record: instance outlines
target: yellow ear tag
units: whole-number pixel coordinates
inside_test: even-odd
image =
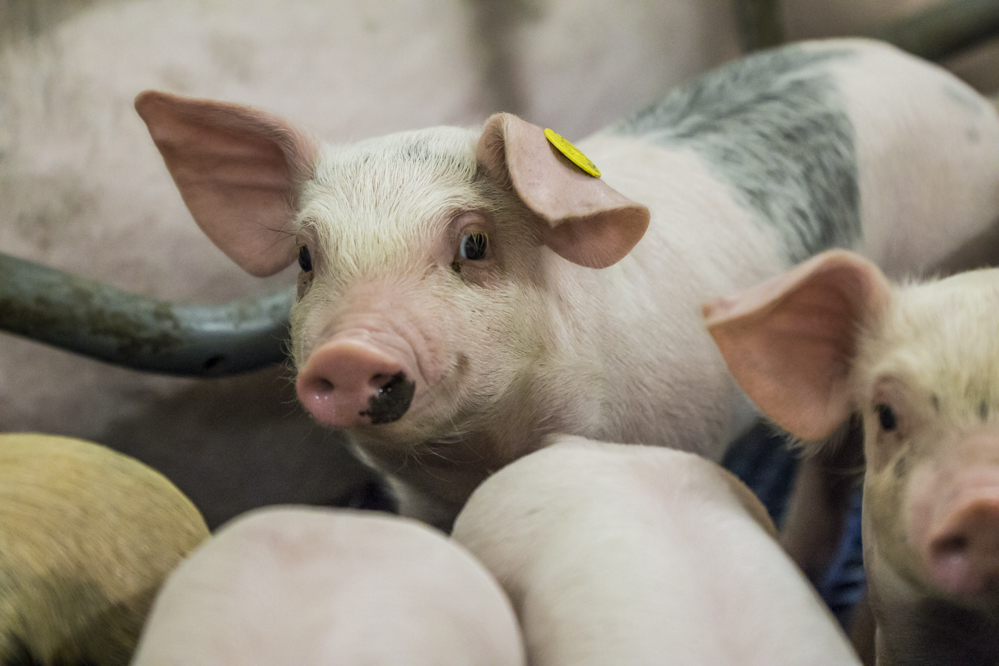
[[[545,128],[544,133],[549,142],[571,161],[589,175],[599,178],[601,173],[594,163],[566,139],[552,130]]]

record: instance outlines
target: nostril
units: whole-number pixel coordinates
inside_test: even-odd
[[[376,374],[370,378],[370,385],[380,391],[387,385],[393,381],[395,377],[403,373],[396,373],[396,375],[382,374]]]
[[[934,554],[939,557],[951,557],[963,555],[969,550],[970,544],[968,537],[962,533],[941,538],[936,541],[933,546]]]
[[[368,410],[361,412],[361,415],[369,417],[372,424],[381,424],[394,422],[402,417],[409,408],[415,394],[415,382],[408,380],[405,373],[401,371],[391,375],[376,375],[372,377],[372,384],[379,386],[376,395],[370,397]]]
[[[324,377],[313,376],[305,379],[302,385],[307,392],[317,397],[325,397],[330,395],[335,391],[335,386],[332,381]]]
[[[386,395],[392,394],[396,390],[400,388],[405,384],[406,376],[404,372],[399,372],[391,376],[379,375],[377,376],[384,379],[378,380],[379,394]]]
[[[398,420],[405,414],[415,395],[416,383],[408,378],[403,365],[393,354],[365,342],[346,338],[329,341],[314,351],[300,371],[296,386],[300,400],[310,412],[325,424],[341,427],[351,427],[363,424],[383,424]]]

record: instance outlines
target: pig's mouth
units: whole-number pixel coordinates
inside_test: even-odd
[[[389,381],[379,388],[375,394],[369,397],[367,410],[359,412],[359,415],[368,417],[372,425],[391,423],[399,420],[409,409],[416,391],[416,382],[408,379],[405,373],[400,371],[390,377]]]

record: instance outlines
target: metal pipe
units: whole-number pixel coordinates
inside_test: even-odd
[[[781,44],[785,41],[782,7],[780,0],[734,0],[734,8],[743,52],[747,53],[757,50],[776,46]]]
[[[865,32],[863,36],[884,40],[925,59],[939,61],[999,34],[999,0],[950,0],[885,26]],[[743,51],[748,52],[778,45],[784,42],[783,18],[780,0],[733,0]]]
[[[983,41],[999,33],[999,0],[951,0],[866,35],[887,41],[915,55],[931,60],[940,60]]]
[[[221,376],[244,372],[281,362],[286,358],[289,314],[294,297],[293,289],[216,306],[190,305],[159,301],[127,292],[28,261],[0,254],[0,329],[110,363],[136,369],[181,376]]]

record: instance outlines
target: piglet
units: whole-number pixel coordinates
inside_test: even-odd
[[[880,43],[844,40],[793,45],[730,64],[670,93],[664,100],[579,143],[578,151],[555,134],[510,114],[495,114],[482,127],[421,129],[343,146],[324,145],[283,119],[249,107],[147,91],[135,103],[197,223],[226,254],[253,275],[270,275],[297,261],[301,269],[291,334],[299,400],[322,425],[347,430],[365,460],[388,475],[405,513],[447,528],[470,493],[489,473],[541,446],[546,434],[558,433],[684,449],[716,459],[754,416],[700,323],[700,303],[771,276],[832,245],[857,248],[892,272],[921,271],[934,267],[992,228],[999,205],[999,118],[990,104],[949,73]]]
[[[0,664],[89,664],[95,666],[123,666],[129,662],[153,598],[165,578],[184,556],[208,536],[207,526],[196,508],[168,479],[137,461],[99,445],[70,438],[27,434],[0,434]]]
[[[469,666],[524,666],[522,640],[508,599],[483,566],[464,550],[433,529],[404,518],[345,510],[281,507],[252,511],[225,525],[172,574],[158,596],[132,665],[137,666],[188,666],[300,664],[319,666]]]
[[[760,408],[781,427],[803,440],[823,441],[858,412],[863,417],[865,466],[863,518],[864,555],[871,608],[876,623],[875,646],[879,664],[985,665],[999,662],[999,337],[999,269],[972,271],[936,281],[892,286],[879,269],[857,254],[835,250],[813,258],[785,274],[739,294],[706,305],[708,327],[738,381]]]
[[[800,572],[774,539],[775,529],[762,504],[745,485],[719,465],[694,454],[656,447],[630,447],[560,436],[552,446],[518,460],[495,474],[474,492],[455,522],[453,538],[468,547],[497,576],[517,610],[533,666],[593,666],[674,664],[724,666],[792,664],[858,664],[836,622]]]

